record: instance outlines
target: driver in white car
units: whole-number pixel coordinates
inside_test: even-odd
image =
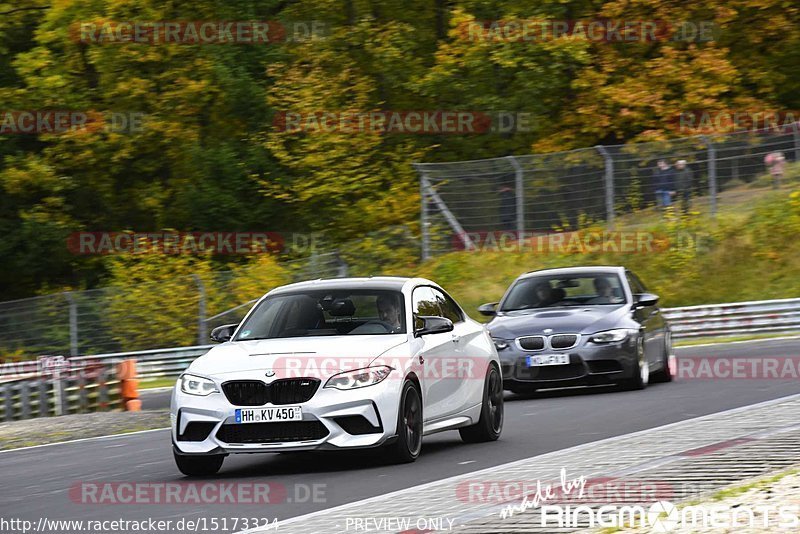
[[[401,307],[399,301],[393,296],[385,295],[381,295],[376,299],[376,303],[380,320],[390,324],[393,332],[399,332],[402,326],[401,313]]]

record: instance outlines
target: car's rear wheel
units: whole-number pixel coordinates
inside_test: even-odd
[[[672,352],[671,337],[671,332],[666,332],[664,337],[662,361],[662,368],[653,374],[650,381],[657,382],[671,382],[673,378],[671,370],[669,366],[669,359]]]
[[[178,468],[184,475],[191,476],[208,476],[216,474],[220,469],[224,460],[225,455],[181,455],[173,451],[175,461]]]
[[[410,463],[417,459],[421,450],[423,427],[422,401],[418,388],[412,381],[406,380],[403,385],[398,416],[396,441],[391,445],[390,452],[393,459],[400,463]]]
[[[503,389],[502,380],[498,371],[494,366],[490,365],[485,381],[482,405],[480,418],[477,424],[459,429],[460,436],[464,442],[471,443],[494,441],[498,439],[502,431],[504,418]]]
[[[640,334],[637,339],[636,357],[637,361],[633,371],[633,376],[620,383],[623,390],[640,390],[645,389],[649,381],[650,376],[649,367],[649,363],[646,357],[644,347],[644,337]]]

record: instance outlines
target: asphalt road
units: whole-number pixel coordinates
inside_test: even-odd
[[[286,502],[267,505],[193,504],[170,505],[158,504],[85,505],[70,498],[69,488],[78,482],[167,482],[186,481],[174,467],[167,430],[126,436],[0,453],[0,471],[4,482],[0,487],[0,518],[18,518],[36,521],[43,516],[52,519],[171,519],[207,517],[234,517],[287,518],[452,476],[560,449],[788,395],[800,393],[800,380],[704,380],[694,379],[652,385],[642,392],[622,392],[609,389],[579,390],[540,393],[531,397],[507,396],[505,429],[499,442],[464,446],[455,431],[426,437],[421,458],[410,465],[385,465],[379,453],[369,451],[228,456],[219,476],[210,480],[229,482],[270,482],[286,489]],[[678,349],[678,358],[726,356],[744,357],[791,356],[800,354],[800,339]],[[312,487],[317,499],[307,496]]]

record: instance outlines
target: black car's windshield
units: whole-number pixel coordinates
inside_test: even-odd
[[[625,295],[620,279],[616,274],[608,273],[578,273],[567,276],[561,275],[544,275],[528,277],[520,280],[513,285],[503,302],[499,311],[510,311],[561,306],[618,305],[625,302]]]
[[[401,292],[384,290],[316,290],[275,295],[262,301],[242,326],[235,340],[240,341],[263,339],[315,336],[354,335],[373,335],[405,333],[405,313],[403,296]]]

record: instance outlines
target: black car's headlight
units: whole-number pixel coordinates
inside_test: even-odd
[[[185,374],[180,377],[180,387],[182,392],[193,395],[206,396],[212,393],[218,392],[215,384],[212,380],[202,377],[189,374]]]
[[[499,338],[492,338],[494,344],[497,350],[500,351],[509,348],[511,341]]]
[[[596,333],[590,336],[589,341],[593,343],[602,344],[620,342],[626,340],[631,335],[635,334],[637,330],[625,329],[614,329]]]

